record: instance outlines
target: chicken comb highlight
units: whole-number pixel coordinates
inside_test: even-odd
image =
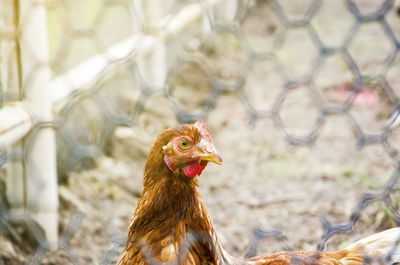
[[[207,142],[211,143],[211,137],[207,129],[205,122],[202,120],[200,120],[195,123],[194,122],[194,127],[199,131],[204,139],[208,141]]]

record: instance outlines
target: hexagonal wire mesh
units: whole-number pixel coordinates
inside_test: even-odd
[[[60,181],[68,181],[69,172],[92,167],[99,156],[106,151],[111,136],[117,126],[130,126],[151,134],[176,123],[184,123],[206,118],[224,95],[235,95],[248,112],[250,124],[270,118],[289,144],[312,146],[316,142],[323,127],[331,117],[343,116],[357,141],[357,148],[362,149],[371,145],[381,145],[395,163],[394,172],[381,191],[364,195],[347,222],[338,224],[325,220],[323,224],[323,234],[316,249],[324,250],[326,244],[334,235],[353,232],[365,208],[380,201],[399,225],[400,215],[397,196],[400,172],[399,138],[397,126],[400,114],[399,93],[399,35],[398,20],[393,0],[374,2],[350,0],[342,1],[329,1],[315,0],[302,3],[291,1],[240,1],[234,17],[224,16],[223,8],[209,9],[204,1],[170,1],[163,3],[165,18],[172,17],[192,3],[201,3],[206,15],[202,23],[191,28],[189,33],[171,37],[167,43],[169,60],[167,81],[160,87],[154,86],[144,77],[136,57],[130,53],[117,62],[107,58],[106,48],[138,33],[161,34],[167,30],[160,26],[156,15],[146,12],[139,13],[133,1],[60,1],[45,2],[49,17],[50,51],[50,65],[55,76],[63,73],[95,54],[104,54],[107,65],[87,88],[72,93],[54,121],[57,132],[58,158],[58,172]],[[48,252],[47,243],[27,210],[22,216],[10,215],[3,198],[0,204],[0,235],[7,234],[17,244],[23,244],[23,240],[9,223],[24,221],[39,245],[30,263],[41,263]],[[69,243],[80,226],[83,215],[78,212],[64,229],[59,246],[74,265],[83,261]],[[269,231],[257,230],[254,241],[247,256],[253,256],[261,237],[275,237],[286,242],[286,237],[276,230]],[[8,88],[2,82],[1,91],[1,104],[23,97],[24,93]],[[107,265],[119,255],[116,251],[125,242],[117,235],[102,262]],[[24,159],[24,154],[1,152],[0,164],[2,168],[7,160]],[[6,42],[14,39],[6,27],[0,27],[0,41]],[[273,72],[275,77],[265,80],[263,71]],[[30,20],[29,15],[19,24],[22,29]],[[34,57],[35,51],[24,51]],[[47,125],[38,122],[37,128]],[[29,136],[25,144],[29,149]],[[211,29],[205,34],[204,27]]]

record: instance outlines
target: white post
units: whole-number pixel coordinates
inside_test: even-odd
[[[216,17],[215,19],[218,20],[228,21],[231,22],[235,19],[239,3],[239,1],[237,0],[226,0],[221,3],[218,6],[215,13]]]
[[[13,154],[14,158],[7,161],[6,170],[6,197],[12,209],[23,209],[25,204],[24,183],[24,166],[22,160],[15,156],[23,152],[23,145],[18,141],[20,136],[24,135],[31,129],[25,124],[30,121],[28,116],[24,115],[22,110],[17,107],[9,113],[9,107],[2,107],[0,117],[1,122],[0,129],[2,148],[8,148],[7,150],[9,155]],[[16,34],[17,30],[15,23],[17,13],[15,1],[5,1],[0,6],[0,27],[10,32],[10,37],[0,42],[1,62],[1,78],[4,94],[9,101],[11,96],[13,100],[19,99],[21,88],[20,77],[20,73],[18,65],[18,47]]]
[[[47,18],[46,9],[42,2],[37,2],[29,0],[18,0],[19,4],[21,56],[22,84],[25,89],[26,100],[31,101],[37,106],[37,119],[41,122],[48,122],[50,125],[53,120],[51,90],[51,71],[49,65],[50,58],[49,53]],[[26,152],[25,163],[26,185],[26,207],[31,212],[32,216],[44,229],[51,247],[56,247],[58,239],[58,193],[56,163],[56,152],[55,131],[53,127],[48,126],[46,127],[40,127],[29,136],[25,144]]]
[[[154,44],[150,50],[145,53],[138,55],[137,62],[139,72],[145,83],[148,86],[152,89],[162,89],[165,83],[167,75],[167,62],[166,47],[164,42],[161,38],[154,37]]]

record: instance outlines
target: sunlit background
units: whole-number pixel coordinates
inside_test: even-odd
[[[335,250],[360,237],[398,225],[400,221],[398,186],[400,155],[400,59],[400,1],[344,0],[195,0],[191,1],[167,0],[2,0],[0,7],[0,154],[0,264],[114,264],[122,252],[131,216],[141,193],[143,166],[150,146],[163,129],[179,124],[204,119],[212,135],[213,142],[224,158],[224,166],[209,165],[200,178],[200,189],[224,248],[235,256],[243,256],[249,248],[255,230],[280,231],[285,237],[264,239],[257,252],[264,253],[290,248],[309,250]]]

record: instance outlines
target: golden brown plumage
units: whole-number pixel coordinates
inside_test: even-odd
[[[149,152],[144,169],[144,189],[133,216],[130,226],[125,251],[119,260],[117,265],[148,264],[183,264],[187,265],[208,264],[221,265],[225,264],[286,265],[316,264],[321,265],[361,265],[365,260],[364,252],[382,255],[386,254],[397,239],[399,232],[397,228],[369,237],[354,244],[345,249],[333,253],[319,252],[284,252],[260,256],[248,259],[241,259],[231,256],[220,246],[213,226],[200,195],[197,190],[198,183],[197,178],[209,162],[221,163],[222,159],[211,142],[210,136],[203,121],[199,121],[194,124],[181,125],[167,130],[160,134]],[[398,253],[392,257],[398,258]]]

